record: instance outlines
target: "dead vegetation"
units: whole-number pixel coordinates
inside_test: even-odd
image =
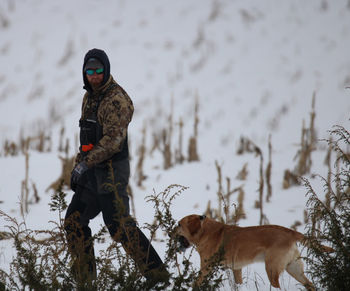
[[[0,28],[5,29],[9,27],[10,26],[10,22],[8,18],[3,12],[4,11],[0,10]]]
[[[199,121],[198,111],[199,107],[198,95],[197,93],[195,98],[194,115],[194,126],[193,135],[190,137],[188,151],[188,161],[190,162],[195,161],[199,161],[199,156],[197,150],[198,127]]]
[[[138,187],[142,188],[147,176],[144,172],[145,160],[157,150],[161,153],[163,160],[163,170],[169,169],[177,164],[182,164],[186,161],[190,162],[199,160],[197,147],[199,119],[199,97],[196,92],[194,100],[193,121],[193,132],[188,141],[188,148],[187,157],[183,154],[184,126],[183,117],[177,118],[178,122],[174,122],[173,103],[165,126],[159,132],[152,132],[143,126],[141,142],[137,150],[137,159],[135,180]],[[246,218],[244,203],[245,194],[244,185],[233,186],[235,180],[222,174],[222,166],[215,160],[215,165],[218,176],[217,180],[218,188],[216,193],[217,201],[217,207],[213,205],[212,201],[208,201],[206,215],[227,223],[238,224],[239,220]],[[39,201],[40,199],[35,183],[29,180],[29,153],[31,149],[40,152],[52,151],[52,136],[41,127],[37,134],[32,137],[23,138],[23,130],[18,142],[9,141],[5,142],[2,154],[6,156],[24,154],[25,158],[25,176],[21,186],[21,214],[28,212],[28,205]],[[236,155],[253,154],[259,159],[258,170],[258,197],[253,206],[260,211],[259,224],[267,224],[268,220],[264,211],[264,202],[269,203],[272,197],[272,185],[271,181],[272,169],[272,150],[271,135],[268,139],[268,161],[265,167],[263,151],[249,138],[241,136]],[[295,157],[297,163],[293,171],[285,170],[282,188],[287,189],[293,185],[300,184],[300,176],[310,172],[312,163],[311,154],[316,148],[315,117],[315,93],[312,99],[312,107],[308,129],[303,121],[300,146]],[[70,141],[65,135],[65,130],[63,126],[59,133],[59,141],[57,150],[65,155],[58,155],[62,166],[61,175],[47,187],[46,191],[57,189],[60,184],[69,188],[71,171],[75,161],[75,155],[69,156]],[[248,174],[248,163],[244,163],[240,171],[234,176],[236,180],[246,181]],[[326,156],[325,163],[329,169],[329,173],[326,183],[331,184],[331,160],[332,150],[330,146]],[[147,136],[151,132],[152,138],[153,144],[151,150],[147,150]],[[136,213],[131,186],[129,192],[132,205],[132,213]],[[293,229],[299,226],[301,222],[297,221],[292,225]],[[325,202],[330,207],[329,192]]]
[[[153,132],[153,145],[150,154],[155,150],[159,150],[162,154],[163,158],[163,169],[168,169],[177,164],[181,164],[186,161],[191,162],[200,160],[197,148],[199,117],[199,97],[197,93],[195,96],[194,110],[193,133],[190,137],[188,143],[188,156],[186,157],[183,152],[183,142],[184,138],[183,131],[184,123],[181,117],[178,123],[174,123],[173,108],[171,104],[171,111],[168,117],[166,126],[160,132]],[[13,156],[24,155],[26,160],[25,170],[25,177],[22,182],[21,191],[21,212],[25,214],[28,210],[30,192],[33,192],[35,202],[40,200],[38,195],[36,186],[34,182],[30,183],[28,174],[29,164],[29,152],[34,151],[42,153],[53,152],[52,137],[52,133],[42,126],[38,125],[33,130],[30,136],[25,136],[23,128],[21,131],[18,141],[12,140],[5,140],[0,156]],[[48,185],[46,192],[57,188],[61,183],[68,188],[70,187],[70,177],[75,161],[75,154],[69,155],[70,145],[70,140],[65,134],[65,129],[63,126],[59,132],[57,151],[63,154],[58,156],[61,162],[61,173],[57,179]],[[144,164],[148,153],[146,143],[146,135],[147,131],[145,126],[142,132],[142,139],[137,152],[138,159],[136,169],[136,183],[138,187],[143,187],[143,182],[148,177],[144,172]],[[174,133],[177,128],[178,136],[177,147],[175,140]],[[130,187],[130,193],[133,193]]]
[[[21,130],[20,138],[17,142],[8,140],[5,141],[3,146],[2,155],[6,157],[9,156],[14,156],[23,155],[25,159],[24,172],[24,178],[21,182],[20,211],[22,215],[28,213],[30,204],[34,204],[39,202],[40,198],[36,184],[30,177],[29,168],[30,170],[30,152],[48,153],[52,151],[52,138],[51,133],[46,130],[41,126],[38,126],[34,131],[34,136],[24,136],[24,130]],[[69,155],[69,139],[64,137],[65,128],[62,128],[60,132],[58,151],[59,152],[65,153],[65,156],[58,156],[62,164],[62,170],[60,175],[56,181],[52,182],[45,192],[56,189],[62,184],[70,188],[70,175],[74,164],[75,156],[71,157]]]
[[[260,225],[269,223],[263,210],[264,196],[264,189],[266,183],[266,202],[270,202],[272,195],[271,173],[272,165],[272,154],[271,135],[268,142],[268,163],[264,171],[264,159],[262,150],[252,141],[248,138],[244,137],[241,137],[238,149],[236,150],[237,155],[242,155],[246,153],[254,153],[257,158],[258,156],[260,161],[259,166],[258,198],[255,202],[254,207],[260,210],[260,216],[259,223]],[[242,169],[237,176],[240,178],[246,178],[246,165],[244,165]]]
[[[138,187],[142,187],[142,182],[147,178],[143,171],[143,167],[146,153],[146,128],[144,127],[142,131],[142,141],[138,149],[138,150],[137,154],[138,158],[136,169],[136,175],[137,185]]]
[[[67,155],[66,157],[58,156],[61,161],[62,168],[60,176],[53,182],[49,185],[45,191],[47,192],[51,190],[55,190],[56,189],[62,184],[68,188],[70,188],[70,183],[71,173],[73,169],[75,162],[75,156],[70,157]]]
[[[272,148],[271,139],[271,135],[269,136],[268,147],[268,164],[265,171],[266,190],[267,191],[266,198],[266,202],[270,202],[270,200],[272,196],[272,190],[271,179],[272,161]]]
[[[298,162],[293,170],[286,169],[283,180],[283,188],[286,189],[294,185],[300,185],[301,183],[299,177],[304,175],[310,173],[311,168],[312,164],[312,152],[316,149],[316,145],[317,139],[316,140],[315,121],[316,116],[315,107],[315,103],[316,95],[314,92],[312,99],[312,109],[310,113],[310,118],[309,127],[305,128],[305,121],[303,120],[302,124],[301,139],[300,143],[299,148],[294,159]]]
[[[306,259],[309,266],[309,272],[318,290],[330,290],[334,291],[347,290],[350,288],[350,277],[348,267],[350,263],[349,242],[350,234],[349,230],[350,212],[349,186],[350,176],[350,160],[348,155],[350,143],[350,132],[341,126],[334,126],[330,132],[330,138],[326,140],[332,152],[338,158],[333,168],[329,168],[333,174],[329,184],[329,174],[325,177],[319,177],[323,182],[324,186],[323,191],[326,198],[324,202],[320,197],[318,191],[316,192],[309,180],[303,177],[303,183],[307,190],[307,214],[306,235],[309,242]],[[332,254],[326,254],[321,251],[320,243],[325,242],[335,250]],[[326,161],[329,166],[331,157],[328,150]]]
[[[24,136],[24,131],[22,128],[18,141],[10,140],[6,139],[4,142],[3,147],[1,154],[6,157],[9,156],[17,156],[21,154],[25,155],[26,152],[30,150],[41,152],[41,153],[46,152],[51,152],[52,148],[52,142],[51,133],[41,126],[39,124],[36,129],[34,129],[30,136]]]
[[[185,157],[183,154],[183,128],[184,124],[182,119],[181,117],[178,124],[179,130],[178,143],[178,147],[179,148],[175,149],[175,161],[177,164],[181,164],[185,161]]]
[[[215,160],[215,165],[217,172],[218,177],[217,179],[218,187],[217,194],[218,204],[217,208],[212,207],[210,199],[208,202],[207,207],[205,214],[207,216],[225,223],[237,225],[240,219],[246,219],[246,214],[244,210],[244,197],[245,193],[242,185],[235,188],[231,188],[231,180],[228,176],[223,179],[222,166]],[[226,182],[226,186],[223,185],[223,180],[227,181]],[[235,196],[237,203],[233,202]],[[231,209],[234,208],[234,210]]]
[[[199,108],[198,95],[196,95],[194,110],[193,133],[188,140],[188,153],[186,158],[183,152],[184,135],[183,130],[185,125],[181,116],[176,124],[172,108],[166,126],[161,130],[161,134],[153,132],[153,146],[151,151],[147,151],[146,139],[148,131],[146,125],[142,131],[142,139],[137,151],[136,173],[135,177],[137,186],[142,187],[147,177],[144,171],[145,159],[157,149],[161,154],[163,158],[163,170],[168,169],[176,165],[199,160],[197,148],[199,117]],[[218,188],[216,192],[217,206],[209,200],[205,211],[206,215],[223,222],[236,225],[243,219],[247,217],[244,202],[246,195],[244,184],[234,185],[235,180],[246,181],[249,174],[247,162],[243,164],[234,179],[230,178],[233,174],[224,175],[222,165],[215,161]],[[24,138],[22,133],[18,142],[6,141],[4,145],[2,155],[7,156],[15,156],[23,153],[25,160],[25,177],[21,184],[21,201],[20,208],[23,217],[28,211],[28,205],[39,202],[40,198],[35,183],[30,180],[29,169],[29,159],[31,150],[42,152],[52,151],[52,136],[42,129],[36,136]],[[272,150],[271,135],[268,139],[268,154],[267,165],[265,166],[263,150],[250,139],[242,136],[236,151],[236,155],[254,154],[260,161],[253,166],[258,165],[258,198],[253,206],[260,211],[259,225],[270,223],[264,211],[264,204],[270,202],[272,197]],[[312,163],[312,152],[316,150],[315,114],[315,94],[314,93],[308,129],[303,122],[301,134],[300,146],[295,157],[297,163],[293,170],[285,170],[282,188],[287,189],[293,185],[300,185],[300,176],[310,174]],[[71,171],[76,157],[69,155],[70,144],[69,139],[65,137],[65,128],[60,129],[57,151],[64,154],[59,156],[62,167],[61,174],[45,191],[54,190],[65,185],[69,188]],[[324,162],[328,169],[328,174],[326,179],[327,189],[324,205],[329,210],[336,209],[337,197],[341,198],[341,182],[338,178],[333,184],[336,187],[332,188],[332,160],[334,152],[334,143],[331,138]],[[305,210],[303,220],[296,220],[290,227],[295,230],[303,224],[311,224],[311,234],[316,236],[322,227],[321,222],[322,217],[317,214],[321,212],[320,204],[317,204],[314,209]],[[136,211],[131,187],[128,188],[133,215],[136,215]],[[336,176],[340,175],[341,170],[339,166],[340,156],[338,152],[334,162],[336,169]],[[0,232],[0,240],[9,238],[7,232]],[[350,155],[343,152],[342,158],[349,159]],[[155,219],[150,228],[157,227],[157,223]],[[152,239],[158,241],[154,232]]]
[[[169,282],[160,282],[156,286],[150,287],[133,260],[121,247],[120,243],[105,241],[107,231],[103,226],[92,238],[94,244],[108,243],[107,247],[100,251],[96,263],[96,276],[92,281],[87,269],[83,267],[78,270],[74,267],[79,259],[75,258],[69,253],[67,240],[64,227],[63,213],[67,207],[66,195],[61,188],[56,190],[51,199],[50,209],[58,215],[57,219],[49,223],[45,229],[39,230],[28,229],[25,221],[21,222],[0,210],[0,219],[6,220],[6,232],[0,232],[0,239],[11,238],[15,254],[10,263],[10,271],[0,270],[0,290],[7,290],[151,290],[190,290],[198,279],[200,275],[200,270],[192,262],[193,249],[185,254],[179,254],[179,242],[176,233],[177,220],[172,217],[172,202],[188,188],[180,185],[170,185],[163,192],[145,197],[153,206],[157,224],[145,224],[143,228],[149,229],[152,239],[157,231],[162,231],[169,235],[165,251],[164,263],[170,274]],[[200,290],[217,290],[223,281],[222,270],[218,258],[209,265],[212,270],[201,284]],[[76,243],[81,243],[78,238]]]
[[[171,104],[170,114],[167,116],[165,126],[159,130],[153,129],[151,134],[152,138],[152,145],[149,151],[147,150],[146,139],[146,133],[148,132],[145,127],[142,132],[142,137],[141,144],[138,148],[138,159],[136,173],[137,186],[142,187],[142,182],[148,177],[143,171],[143,167],[148,153],[152,157],[155,151],[159,151],[161,153],[163,162],[162,167],[165,171],[179,164],[183,164],[186,160],[189,162],[199,161],[198,146],[199,104],[199,98],[197,93],[195,96],[193,128],[193,133],[189,138],[188,145],[187,158],[184,154],[183,148],[184,138],[183,129],[185,125],[183,117],[180,117],[176,123],[173,111],[173,100]]]
[[[29,212],[28,211],[29,204],[37,203],[40,201],[40,197],[39,197],[37,188],[35,183],[29,179],[29,153],[27,148],[25,151],[25,177],[23,181],[22,179],[21,186],[21,190],[20,209],[22,217]]]

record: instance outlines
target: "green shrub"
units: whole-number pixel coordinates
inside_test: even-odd
[[[307,234],[310,244],[308,250],[306,259],[309,267],[308,271],[311,276],[314,283],[322,290],[338,291],[350,290],[350,164],[349,155],[344,151],[350,144],[350,134],[344,127],[336,126],[330,133],[332,138],[327,142],[337,154],[337,159],[336,163],[340,166],[338,171],[332,175],[333,179],[330,181],[322,178],[325,184],[324,190],[327,195],[327,202],[321,201],[308,180],[303,179],[308,191],[307,195],[309,196],[307,205],[308,209],[309,217],[307,228]],[[325,241],[336,251],[333,253],[325,253],[320,246],[321,241]]]
[[[73,275],[72,267],[73,263],[69,253],[64,229],[63,212],[67,207],[65,195],[61,187],[53,194],[50,205],[50,210],[58,213],[58,221],[51,221],[52,228],[48,230],[32,230],[27,228],[25,222],[20,223],[0,210],[0,218],[7,220],[7,233],[13,241],[16,251],[16,255],[10,264],[10,273],[0,270],[0,290],[148,290],[147,283],[138,270],[135,264],[126,254],[120,244],[112,241],[104,226],[93,238],[96,243],[103,241],[108,237],[111,241],[110,245],[96,255],[97,277],[94,281],[88,281]],[[167,290],[188,290],[192,288],[199,275],[199,270],[190,263],[194,248],[185,255],[179,256],[177,239],[174,230],[178,222],[172,217],[171,206],[174,199],[187,188],[179,185],[171,185],[162,192],[148,196],[148,201],[154,204],[156,224],[146,224],[145,228],[149,229],[153,238],[157,231],[162,231],[168,235],[166,242],[166,252],[164,262],[170,274],[170,283]],[[221,270],[218,257],[214,257],[212,263],[213,271],[201,286],[201,290],[216,290],[222,282],[222,277],[218,271]],[[159,284],[151,290],[165,290],[165,285]],[[179,263],[179,257],[183,259]]]

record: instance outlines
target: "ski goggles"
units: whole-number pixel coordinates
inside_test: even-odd
[[[104,69],[103,68],[100,68],[96,69],[87,69],[85,72],[86,74],[91,76],[92,75],[96,72],[97,75],[98,73],[98,75],[103,73],[104,71]]]

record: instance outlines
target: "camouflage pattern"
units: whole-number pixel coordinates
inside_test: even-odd
[[[109,159],[115,154],[121,151],[123,146],[124,141],[127,135],[127,130],[133,114],[134,110],[133,104],[128,94],[124,91],[122,87],[118,85],[111,75],[104,85],[90,93],[85,94],[83,99],[81,120],[86,119],[97,106],[99,98],[103,97],[98,107],[97,116],[98,121],[103,128],[102,137],[90,152],[83,158],[89,168],[96,166],[96,165]],[[81,159],[79,154],[76,160],[80,161]]]

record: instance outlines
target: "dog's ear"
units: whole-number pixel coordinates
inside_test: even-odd
[[[199,218],[201,227],[202,227],[206,217],[206,215],[200,215]]]

